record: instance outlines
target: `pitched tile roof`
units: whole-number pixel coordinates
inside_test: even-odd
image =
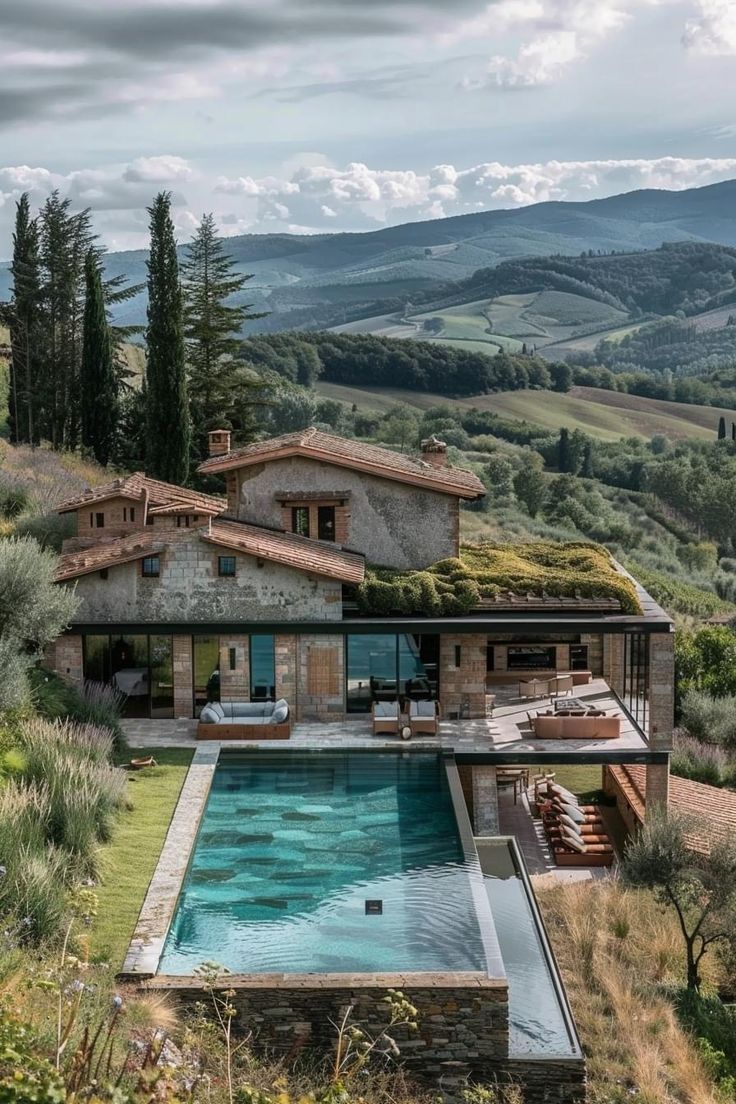
[[[231,550],[283,564],[307,572],[349,583],[358,583],[363,580],[365,572],[364,558],[360,554],[344,551],[327,543],[285,532],[266,529],[229,519],[217,519],[206,529],[197,530],[201,537],[206,541]]]
[[[211,457],[199,466],[199,472],[214,473],[235,469],[270,460],[294,456],[305,456],[340,467],[361,471],[384,478],[470,499],[478,498],[485,493],[484,485],[476,475],[466,470],[448,467],[435,467],[419,457],[400,454],[378,446],[329,434],[312,427],[305,430],[284,435],[231,451],[221,456]]]
[[[123,497],[141,502],[147,494],[149,506],[153,508],[170,506],[187,507],[193,512],[208,514],[219,514],[227,507],[224,499],[150,478],[142,472],[135,472],[129,476],[119,478],[102,485],[88,489],[81,494],[62,503],[57,509],[58,513],[70,512],[110,498]]]
[[[142,533],[137,533],[127,536],[97,543],[85,549],[64,554],[59,557],[55,577],[56,582],[68,581],[83,575],[121,564],[133,561],[161,551],[165,547],[161,541]]]
[[[736,792],[711,786],[671,775],[669,783],[669,808],[677,813],[692,818],[694,827],[685,834],[690,848],[700,853],[707,853],[711,839],[729,839],[736,835]],[[645,815],[646,767],[635,763],[621,766],[609,766],[609,770],[637,819],[642,823]]]

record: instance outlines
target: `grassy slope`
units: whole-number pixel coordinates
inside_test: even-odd
[[[91,933],[91,954],[94,959],[109,961],[116,970],[121,966],[146,892],[161,851],[172,815],[193,754],[190,749],[136,749],[136,757],[155,756],[158,766],[129,774],[128,799],[131,805],[122,815],[116,827],[112,841],[103,848],[102,859],[103,879],[98,889],[99,911]]]
[[[688,437],[710,439],[715,436],[720,414],[732,419],[735,412],[716,408],[675,403],[626,395],[590,388],[576,388],[568,394],[559,394],[546,391],[519,391],[452,399],[434,393],[389,389],[360,388],[322,382],[317,385],[318,393],[366,409],[385,411],[395,403],[402,402],[419,410],[438,405],[473,407],[513,418],[527,420],[556,432],[562,425],[572,429],[579,428],[593,436],[606,440],[630,436],[640,436],[648,439],[658,433],[673,439]]]

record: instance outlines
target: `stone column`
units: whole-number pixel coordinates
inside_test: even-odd
[[[274,637],[275,657],[275,693],[276,699],[284,698],[289,706],[292,720],[299,720],[299,705],[297,697],[297,661],[298,637],[294,634],[279,634]]]
[[[345,642],[343,634],[303,634],[298,639],[297,680],[298,714],[300,719],[327,721],[338,720],[345,716]]]
[[[55,673],[65,681],[79,688],[84,685],[83,656],[83,643],[81,635],[66,634],[57,638],[46,650],[44,657],[44,663]]]
[[[248,702],[250,698],[249,643],[249,637],[246,635],[220,636],[220,694],[222,702]],[[231,658],[234,662],[231,666]]]
[[[174,702],[174,716],[178,718],[191,718],[193,713],[193,676],[192,653],[192,638],[188,635],[174,635],[172,639],[172,651]]]
[[[474,834],[480,836],[498,835],[499,829],[498,794],[497,789],[496,768],[488,765],[473,765],[472,770],[472,784],[473,824]]]
[[[670,752],[672,747],[672,733],[674,722],[674,633],[654,633],[649,638],[649,738],[650,748],[655,751]],[[648,765],[646,772],[646,809],[668,803],[669,777],[669,763]]]
[[[460,710],[464,701],[469,703],[471,717],[480,718],[485,717],[486,665],[487,636],[483,634],[442,634],[440,640],[440,697],[445,717],[450,710]]]
[[[619,694],[623,692],[624,656],[624,640],[622,634],[604,634],[603,641],[603,676],[609,686]]]

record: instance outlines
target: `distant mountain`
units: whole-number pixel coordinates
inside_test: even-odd
[[[394,226],[370,232],[306,236],[282,234],[245,235],[228,239],[228,248],[241,271],[254,274],[242,298],[270,315],[250,328],[250,332],[333,326],[373,314],[376,302],[405,302],[415,295],[426,300],[426,292],[463,280],[504,260],[527,257],[654,249],[666,242],[702,242],[736,246],[736,182],[732,181],[684,191],[643,190],[586,202],[548,202],[511,210],[489,211]],[[106,267],[110,275],[125,273],[134,284],[145,280],[145,250],[109,254]],[[145,296],[140,296],[121,305],[120,321],[139,323],[145,321]],[[0,300],[9,297],[9,272],[0,269]]]

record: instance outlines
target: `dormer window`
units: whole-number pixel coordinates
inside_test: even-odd
[[[191,523],[191,515],[177,515],[177,527],[179,528],[184,527],[189,528]]]
[[[130,521],[131,523],[135,522],[135,507],[123,507],[123,521],[126,522]]]
[[[103,528],[105,523],[105,517],[104,512],[97,512],[95,513],[90,513],[90,528]]]

